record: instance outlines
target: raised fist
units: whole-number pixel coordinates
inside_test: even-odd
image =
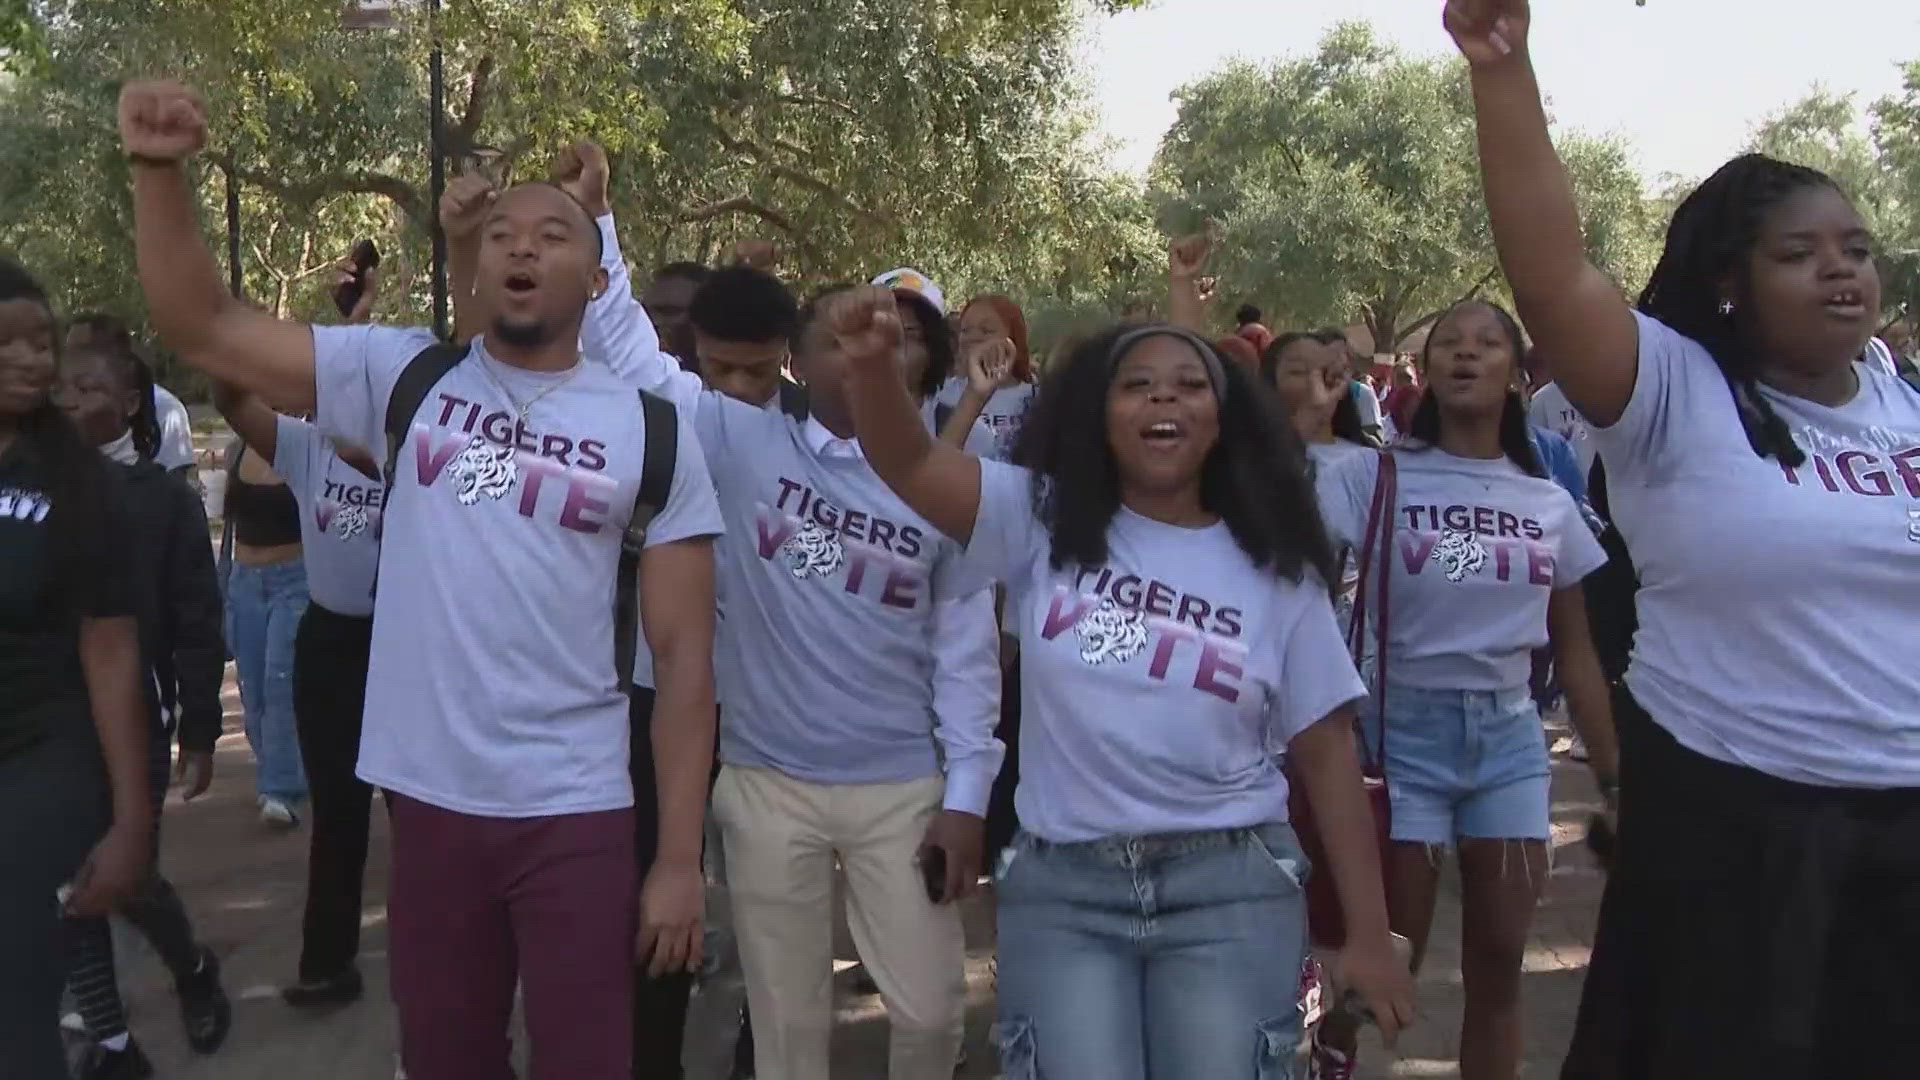
[[[731,262],[735,265],[748,267],[769,272],[779,262],[779,248],[774,242],[763,239],[749,239],[736,242],[733,248]]]
[[[487,177],[478,173],[465,173],[454,178],[442,193],[439,209],[440,220],[443,230],[448,237],[462,239],[471,237],[478,232],[485,219],[488,210],[498,196],[497,190]]]
[[[181,162],[200,151],[207,141],[207,125],[204,101],[196,90],[179,83],[161,80],[128,82],[121,90],[118,108],[118,121],[125,152],[132,157],[158,162]]]
[[[895,361],[901,350],[903,335],[895,296],[889,288],[862,285],[838,294],[830,302],[828,322],[842,351],[857,364]]]
[[[1016,350],[1012,341],[1004,336],[981,342],[968,351],[964,361],[969,390],[984,395],[989,395],[1010,383],[1013,362]]]
[[[1213,245],[1213,238],[1208,232],[1175,239],[1169,246],[1169,272],[1174,279],[1191,280],[1199,277],[1205,268]]]
[[[604,150],[595,142],[583,139],[573,143],[561,151],[553,164],[551,181],[573,196],[597,218],[610,212],[608,193],[610,176],[608,160]]]
[[[1443,16],[1445,27],[1466,59],[1474,66],[1495,64],[1523,48],[1526,42],[1530,20],[1529,0],[1447,0]]]

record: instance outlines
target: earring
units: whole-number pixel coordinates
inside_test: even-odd
[[[1729,300],[1722,300],[1718,306],[1718,311],[1721,316],[1730,316],[1735,311],[1735,305],[1733,301]]]

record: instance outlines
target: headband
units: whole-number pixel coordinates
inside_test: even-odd
[[[1226,378],[1219,358],[1213,347],[1197,334],[1180,327],[1162,324],[1135,329],[1122,334],[1111,348],[1108,359],[1109,375],[1132,347],[1149,338],[1163,336],[1179,339],[1193,348],[1205,367],[1217,401],[1224,401],[1226,390]]]

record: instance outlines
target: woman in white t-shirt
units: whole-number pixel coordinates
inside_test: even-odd
[[[985,423],[995,436],[995,460],[1010,460],[1035,391],[1035,376],[1029,350],[1027,325],[1020,309],[1009,297],[987,294],[971,300],[958,319],[958,342],[961,367],[947,382],[938,399],[955,410],[951,422],[970,424],[976,419]],[[989,366],[992,381],[983,385],[973,360],[985,350],[997,353],[1005,349],[1005,362]]]
[[[1002,1054],[1008,1076],[1247,1080],[1283,1073],[1299,1038],[1298,982],[1305,946],[1304,858],[1287,822],[1287,785],[1268,750],[1285,744],[1322,825],[1349,930],[1343,972],[1390,1032],[1411,1016],[1411,980],[1392,952],[1353,737],[1351,706],[1362,694],[1322,585],[1332,566],[1299,450],[1270,396],[1194,334],[1167,326],[1111,329],[1076,348],[1043,385],[1022,444],[1031,472],[936,445],[918,420],[891,357],[900,331],[884,295],[845,296],[833,316],[842,347],[858,372],[852,403],[861,440],[876,470],[907,503],[966,546],[969,569],[1007,584],[1007,623],[1023,647],[1022,774],[1017,799],[1022,831],[1003,860],[998,885]]]
[[[1365,711],[1367,737],[1383,741],[1394,845],[1387,870],[1393,929],[1413,940],[1416,967],[1429,939],[1443,849],[1457,846],[1466,926],[1460,957],[1466,993],[1460,1046],[1462,1076],[1492,1080],[1516,1075],[1521,1047],[1520,981],[1532,913],[1547,879],[1549,828],[1549,757],[1529,684],[1532,652],[1550,644],[1560,665],[1574,721],[1589,740],[1595,773],[1609,785],[1615,769],[1604,679],[1589,635],[1580,580],[1606,562],[1604,554],[1566,491],[1544,475],[1514,383],[1524,346],[1513,318],[1494,305],[1471,300],[1449,310],[1433,325],[1422,360],[1427,391],[1413,414],[1407,440],[1382,454],[1360,457],[1320,472],[1321,501],[1330,531],[1367,561],[1361,599],[1373,624],[1386,629],[1377,700]],[[1350,1057],[1350,1047],[1321,1047],[1335,1059]],[[1383,513],[1371,514],[1378,490]]]
[[[1661,258],[1634,310],[1584,254],[1577,203],[1551,141],[1527,48],[1528,6],[1515,0],[1476,0],[1448,10],[1447,25],[1470,62],[1489,212],[1505,275],[1561,389],[1589,423],[1607,475],[1611,516],[1637,569],[1637,629],[1617,707],[1625,757],[1622,826],[1566,1077],[1888,1077],[1913,1075],[1920,1043],[1920,673],[1912,648],[1920,583],[1920,393],[1872,363],[1855,363],[1876,326],[1882,297],[1872,238],[1856,208],[1825,174],[1755,154],[1729,161],[1677,206]]]

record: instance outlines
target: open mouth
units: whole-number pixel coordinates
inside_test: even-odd
[[[1147,426],[1141,430],[1140,435],[1143,441],[1150,445],[1169,446],[1179,443],[1185,436],[1184,427],[1179,422],[1171,420],[1163,420]]]
[[[525,272],[515,272],[507,277],[504,283],[506,290],[511,294],[523,295],[531,292],[537,287],[537,283],[533,276]]]
[[[1863,295],[1856,289],[1843,289],[1830,294],[1823,305],[1829,313],[1842,318],[1856,319],[1864,316],[1866,312]]]

